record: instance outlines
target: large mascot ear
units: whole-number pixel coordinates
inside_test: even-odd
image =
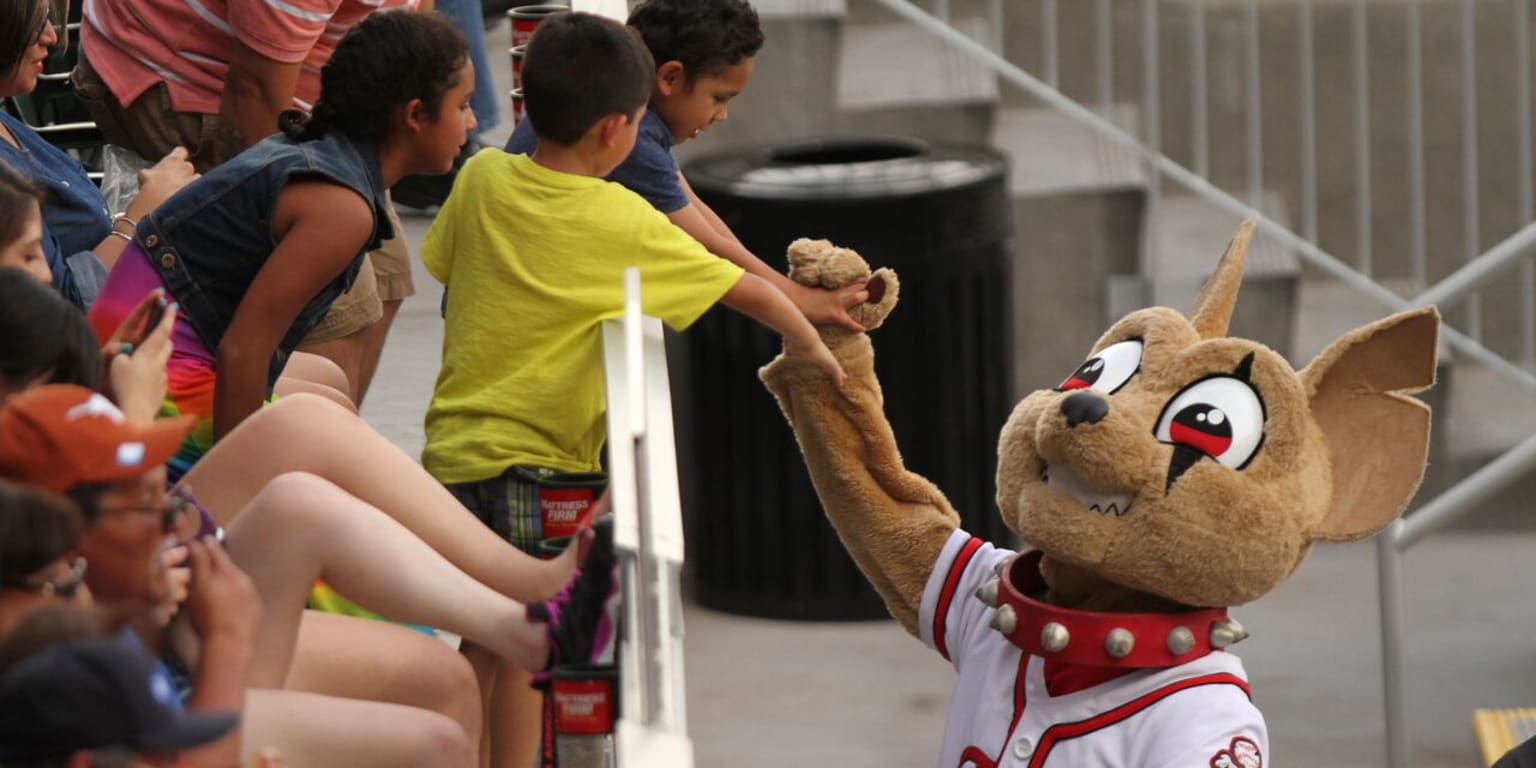
[[[1410,395],[1434,384],[1440,316],[1434,306],[1399,313],[1346,334],[1323,351],[1299,374],[1310,397],[1310,408],[1325,437],[1332,460],[1333,490],[1329,514],[1310,535],[1315,540],[1347,541],[1360,539],[1381,529],[1402,513],[1421,481],[1428,451],[1431,414],[1428,406]]]
[[[1200,290],[1189,318],[1202,339],[1212,339],[1226,336],[1242,279],[1246,255],[1254,233],[1254,219],[1246,219],[1240,225],[1213,273]]]

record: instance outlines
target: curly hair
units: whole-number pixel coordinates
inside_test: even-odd
[[[381,144],[389,137],[391,111],[414,99],[420,99],[434,120],[439,114],[446,93],[459,84],[461,71],[468,59],[468,44],[465,37],[441,14],[389,11],[372,14],[346,33],[321,71],[321,94],[309,116],[293,110],[280,116],[280,127],[287,136],[300,141],[319,138],[331,130],[339,130],[352,139]]]
[[[648,0],[634,9],[628,19],[628,25],[637,29],[658,66],[673,60],[681,62],[690,85],[699,77],[712,75],[757,54],[765,41],[757,12],[744,0]]]

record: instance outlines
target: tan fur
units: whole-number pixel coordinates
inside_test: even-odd
[[[1294,571],[1314,541],[1355,539],[1374,533],[1404,510],[1422,475],[1430,428],[1428,408],[1408,395],[1433,384],[1438,314],[1431,308],[1402,313],[1346,334],[1299,374],[1278,354],[1255,342],[1226,336],[1253,227],[1244,223],[1201,292],[1189,318],[1165,307],[1136,311],[1115,324],[1094,346],[1091,360],[1116,344],[1121,353],[1141,342],[1139,366],[1111,391],[1111,365],[1084,367],[1092,387],[1034,392],[1019,403],[1000,434],[996,500],[1005,522],[1045,555],[1041,569],[1059,605],[1099,610],[1172,610],[1179,606],[1233,606],[1265,595]],[[859,566],[880,591],[894,615],[914,634],[917,606],[936,555],[959,519],[937,488],[904,468],[885,417],[868,336],[825,327],[821,331],[847,370],[850,384],[841,392],[810,364],[779,357],[762,374],[794,428],[824,508]],[[791,277],[805,284],[837,288],[871,276],[858,254],[823,241],[800,240],[790,247]],[[875,283],[891,282],[858,317],[872,329],[895,307],[895,276],[881,270]],[[1096,421],[1068,421],[1064,404],[1094,397],[1108,407]],[[1122,516],[1091,511],[1081,492],[1103,507],[1131,499]]]

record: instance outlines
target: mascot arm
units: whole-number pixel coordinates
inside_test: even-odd
[[[819,330],[848,375],[848,383],[841,389],[810,361],[781,355],[761,371],[762,378],[777,400],[797,438],[823,508],[854,561],[882,597],[891,613],[909,632],[918,637],[918,609],[930,573],[950,534],[958,527],[959,517],[942,493],[930,481],[905,469],[883,409],[883,396],[873,368],[874,352],[868,336],[825,326]]]

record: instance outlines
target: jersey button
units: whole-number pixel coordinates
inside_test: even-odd
[[[1026,737],[1018,737],[1013,744],[1013,752],[1016,757],[1022,760],[1030,758],[1033,752],[1034,746],[1030,739]]]

